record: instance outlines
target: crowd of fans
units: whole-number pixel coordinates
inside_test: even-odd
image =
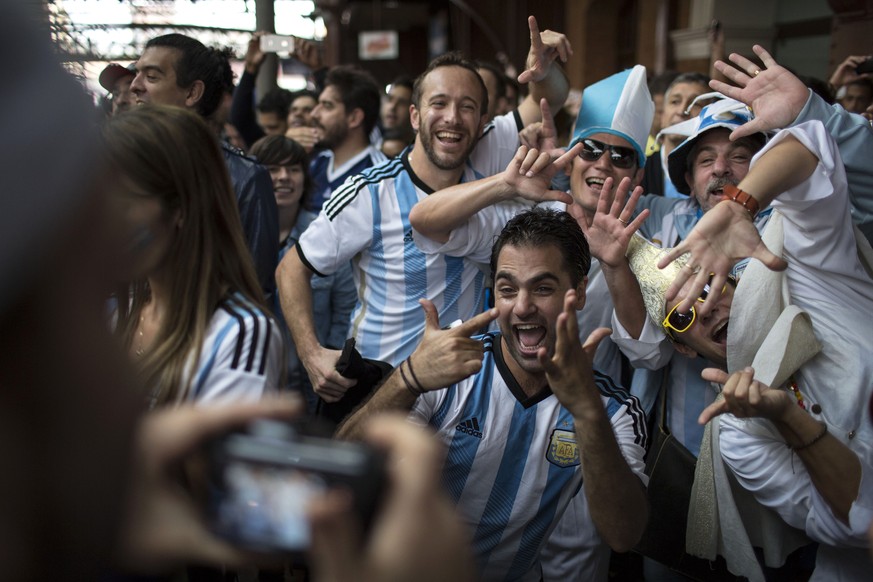
[[[567,38],[529,18],[530,49],[521,74],[509,79],[501,66],[448,52],[382,89],[370,74],[352,65],[324,68],[317,45],[298,38],[294,53],[312,72],[307,90],[255,93],[255,79],[265,59],[257,32],[248,44],[243,75],[234,83],[227,52],[178,33],[151,38],[134,65],[109,64],[98,77],[110,104],[98,123],[79,86],[56,65],[46,37],[10,21],[0,24],[0,49],[17,50],[20,86],[1,97],[3,126],[30,136],[3,146],[3,171],[12,181],[2,218],[7,234],[0,308],[7,349],[2,353],[4,457],[0,566],[11,579],[172,577],[185,568],[188,579],[337,580],[863,580],[873,565],[867,531],[873,532],[873,359],[863,337],[873,328],[873,91],[865,56],[849,56],[826,83],[790,72],[758,45],[755,59],[716,54],[712,71],[654,75],[640,64],[589,85],[567,129],[559,125],[570,90],[563,68],[574,52]],[[388,456],[385,496],[364,542],[346,491],[330,490],[310,506],[311,547],[306,557],[260,555],[215,536],[204,519],[195,457],[207,440],[262,417],[332,420],[335,439],[368,441]],[[655,471],[667,436],[692,473]],[[681,488],[673,497],[661,495],[666,478]]]

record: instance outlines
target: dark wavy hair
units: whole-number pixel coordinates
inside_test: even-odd
[[[364,131],[368,136],[375,126],[379,117],[382,93],[376,80],[371,74],[359,68],[349,65],[342,65],[331,68],[328,72],[325,79],[325,87],[334,86],[339,93],[347,114],[356,108],[361,109],[364,114]]]
[[[174,49],[179,52],[179,57],[174,64],[177,86],[181,88],[190,88],[198,79],[204,83],[203,95],[197,104],[197,112],[202,116],[208,118],[218,108],[224,93],[233,91],[233,74],[229,62],[229,54],[227,50],[208,48],[196,39],[177,33],[172,33],[150,39],[144,48],[162,47]]]
[[[506,246],[537,248],[551,244],[558,248],[562,255],[565,268],[570,275],[572,285],[576,287],[583,281],[589,270],[591,261],[589,247],[584,235],[576,220],[566,212],[546,208],[537,207],[517,215],[508,222],[496,239],[492,249],[490,264],[492,275],[497,272],[497,263],[500,252]]]
[[[292,165],[298,164],[302,166],[304,174],[303,199],[307,198],[312,186],[312,181],[309,170],[307,152],[298,142],[283,135],[270,135],[257,140],[250,149],[249,153],[257,159],[263,166],[270,166],[287,164]]]

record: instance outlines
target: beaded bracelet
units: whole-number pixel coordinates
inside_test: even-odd
[[[809,441],[796,446],[787,445],[790,449],[796,452],[810,447],[822,439],[828,433],[827,425],[822,421],[822,430],[813,438]]]
[[[403,364],[409,360],[404,360],[406,361],[400,363],[398,367],[405,386],[410,393],[417,398],[425,392],[422,390],[420,391],[413,387],[409,381],[403,369]]]

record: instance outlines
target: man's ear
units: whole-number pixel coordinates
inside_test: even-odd
[[[190,108],[194,108],[204,95],[205,85],[202,80],[196,80],[187,91],[185,103],[186,107]]]
[[[414,104],[410,106],[410,122],[413,129],[417,132],[420,126],[420,112]]]
[[[578,312],[583,309],[586,303],[586,291],[588,278],[586,275],[575,289],[577,299],[576,300],[575,308]]]
[[[689,358],[696,358],[699,354],[695,350],[688,346],[679,342],[674,340],[673,345],[674,349],[681,354]]]
[[[349,129],[353,129],[363,125],[365,115],[361,108],[354,108],[347,116],[347,122]]]

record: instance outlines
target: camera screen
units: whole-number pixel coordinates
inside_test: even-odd
[[[247,545],[268,550],[304,550],[309,546],[310,538],[309,524],[306,518],[306,509],[313,497],[325,491],[327,486],[326,482],[316,474],[287,467],[280,467],[233,460],[225,464],[223,477],[224,491],[215,509],[215,526],[224,534]]]

